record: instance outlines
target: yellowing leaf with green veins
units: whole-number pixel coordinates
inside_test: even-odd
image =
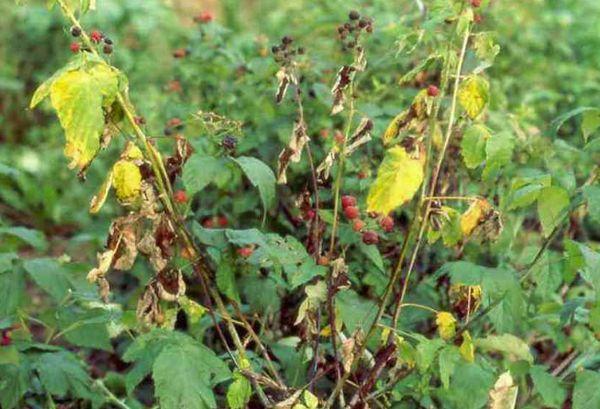
[[[388,144],[392,140],[397,137],[400,131],[402,125],[407,119],[409,115],[409,111],[403,111],[394,118],[387,127],[382,139],[384,144]]]
[[[131,162],[126,160],[119,160],[113,167],[113,185],[114,185],[117,197],[120,201],[129,202],[140,196],[142,176],[138,166]]]
[[[419,188],[423,180],[424,174],[423,168],[425,159],[425,155],[418,149],[413,153],[409,154],[403,147],[395,146],[387,151],[383,161],[378,171],[377,177],[370,189],[367,200],[367,211],[387,214],[408,201],[412,199]]]
[[[465,331],[463,334],[463,340],[459,348],[459,351],[461,355],[466,361],[471,363],[474,362],[475,356],[475,347],[469,332]]]
[[[71,161],[69,168],[78,167],[81,171],[86,168],[96,155],[100,148],[100,140],[105,126],[103,107],[109,107],[114,101],[119,88],[118,73],[107,65],[95,64],[92,68],[86,71],[82,70],[70,71],[63,73],[50,85],[50,97],[66,136],[65,154]]]
[[[470,118],[473,119],[480,115],[489,101],[489,83],[482,76],[471,76],[464,80],[458,89],[458,99],[460,104],[467,113]]]
[[[438,312],[436,315],[436,323],[440,337],[445,340],[453,338],[456,332],[456,320],[452,314],[448,312]]]

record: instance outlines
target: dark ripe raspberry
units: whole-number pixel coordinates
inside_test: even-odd
[[[300,55],[304,55],[305,53],[305,48],[303,47],[299,47],[297,51],[298,54]]]
[[[346,30],[344,26],[342,25],[341,25],[337,27],[337,30],[339,34],[341,34],[345,32]]]
[[[373,129],[373,121],[370,119],[368,119],[364,127],[365,130],[370,131]]]
[[[364,29],[362,28],[366,28],[369,24],[368,20],[367,20],[363,18],[362,20],[361,18],[358,24],[359,28]]]
[[[383,230],[388,233],[392,231],[394,227],[394,221],[392,217],[388,216],[382,218],[379,223]]]
[[[250,257],[253,253],[253,249],[250,247],[244,247],[237,249],[237,254],[242,257],[245,258],[246,258]]]
[[[225,216],[219,216],[217,220],[218,225],[223,228],[228,226],[228,218]]]
[[[435,97],[439,95],[439,89],[437,86],[433,85],[429,85],[427,89],[427,92],[428,96],[433,97]]]
[[[293,38],[290,36],[285,35],[281,40],[282,44],[287,45],[291,44],[293,42]]]
[[[174,193],[174,198],[175,202],[182,204],[187,202],[188,199],[187,196],[186,192],[183,190],[179,190],[175,192]]]
[[[78,53],[81,49],[80,44],[78,42],[74,42],[70,44],[70,48],[71,52],[76,53]]]
[[[353,226],[352,227],[355,232],[359,232],[364,228],[365,224],[365,222],[359,219],[355,219],[353,222]]]
[[[326,256],[319,256],[317,262],[318,265],[325,266],[329,265],[329,258]]]
[[[372,33],[373,31],[373,25],[371,24],[369,24],[366,28],[367,33]]]
[[[82,32],[81,28],[77,26],[73,26],[70,30],[71,35],[74,37],[78,37],[80,36]]]
[[[358,179],[366,179],[368,175],[367,174],[365,171],[359,171],[357,175]]]
[[[352,20],[356,20],[360,19],[360,15],[358,11],[354,10],[353,10],[349,12],[349,19]]]
[[[94,30],[90,35],[90,40],[95,43],[99,43],[103,38],[104,37],[103,35],[100,31]]]
[[[471,0],[471,3],[472,7],[477,8],[481,6],[482,1],[480,0]]]
[[[344,209],[351,206],[356,206],[357,202],[355,197],[350,195],[343,195],[341,199],[342,206]]]
[[[202,226],[207,229],[210,229],[214,227],[214,222],[213,218],[207,218],[202,221]]]
[[[360,214],[360,212],[358,208],[354,206],[349,206],[345,208],[344,209],[344,215],[350,220],[352,220],[358,218]]]
[[[105,44],[109,45],[113,45],[113,43],[112,39],[111,39],[107,37],[105,37],[103,41],[104,41]]]
[[[12,341],[10,337],[7,332],[3,332],[2,336],[0,340],[0,346],[8,346],[10,345]]]
[[[108,44],[105,44],[103,48],[103,53],[108,55],[112,54],[113,50],[113,46]]]
[[[173,130],[171,128],[167,127],[165,128],[164,128],[163,132],[165,136],[169,136],[173,134]]]
[[[237,138],[231,135],[228,135],[222,138],[221,145],[222,147],[229,150],[233,150],[236,148],[237,144]]]
[[[273,54],[277,54],[280,50],[279,46],[275,45],[273,46],[272,46],[271,50]]]
[[[377,233],[373,231],[365,231],[362,236],[362,242],[368,245],[373,245],[378,243],[379,242],[379,238]]]

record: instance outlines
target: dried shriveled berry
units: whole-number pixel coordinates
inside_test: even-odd
[[[82,32],[81,28],[77,26],[73,26],[70,30],[71,35],[74,37],[79,37],[82,33]]]
[[[348,195],[343,195],[341,199],[342,206],[344,209],[351,206],[356,206],[357,202],[356,198],[354,196]]]
[[[224,136],[221,142],[221,146],[226,149],[230,150],[234,150],[236,148],[237,144],[237,138],[231,135],[227,135],[225,136]]]
[[[354,10],[353,10],[349,12],[349,19],[352,20],[356,20],[360,19],[360,13],[358,11]]]
[[[113,50],[113,46],[109,44],[105,44],[103,47],[103,53],[108,55],[112,54]]]
[[[362,236],[362,242],[368,245],[373,245],[378,243],[379,241],[379,237],[377,233],[373,231],[365,231]]]
[[[281,44],[287,45],[291,44],[293,42],[293,38],[291,36],[287,36],[287,35],[283,37],[281,41],[283,43]]]
[[[344,214],[346,217],[347,218],[351,220],[358,218],[360,214],[360,212],[358,208],[354,206],[349,206],[345,208],[344,209]]]

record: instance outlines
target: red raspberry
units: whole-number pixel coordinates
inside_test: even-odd
[[[358,218],[360,214],[360,212],[358,208],[353,206],[349,206],[344,209],[344,213],[346,217],[347,218],[351,220]]]
[[[145,118],[142,116],[135,116],[134,118],[134,122],[139,126],[144,125],[146,122]]]
[[[336,130],[334,134],[334,138],[337,143],[341,145],[343,144],[345,140],[345,136],[338,130]]]
[[[203,220],[202,225],[205,228],[209,229],[214,227],[214,223],[213,218],[207,218]]]
[[[482,23],[483,19],[483,16],[480,14],[475,14],[474,17],[474,23],[478,24]]]
[[[357,175],[358,179],[366,179],[367,177],[367,173],[364,171],[359,171]]]
[[[173,92],[178,93],[182,92],[182,87],[180,81],[176,80],[173,80],[169,82],[167,87],[170,92]]]
[[[181,125],[182,123],[181,119],[176,117],[174,117],[168,121],[168,126],[171,127],[176,127]]]
[[[357,202],[355,197],[350,195],[343,195],[341,199],[342,206],[344,209],[350,206],[356,206],[356,204]]]
[[[359,219],[355,219],[353,223],[353,227],[352,227],[355,232],[359,232],[364,228],[365,224],[366,223]]]
[[[439,95],[439,89],[437,86],[433,85],[429,85],[427,89],[427,92],[428,96],[433,97],[435,97]]]
[[[174,198],[175,202],[182,204],[187,202],[188,199],[187,196],[186,192],[183,190],[179,190],[174,193]]]
[[[244,247],[237,249],[237,254],[242,257],[245,258],[246,258],[250,257],[253,253],[253,249],[250,247]]]
[[[379,242],[379,238],[377,233],[373,231],[367,231],[363,233],[362,238],[363,243],[367,244],[368,245],[373,245],[378,243]]]
[[[379,223],[383,230],[388,233],[392,231],[394,227],[394,221],[392,217],[388,216],[382,218]]]
[[[187,52],[186,49],[182,48],[178,48],[180,49],[176,49],[173,53],[173,57],[177,59],[179,59],[183,58],[187,56]]]
[[[304,220],[307,221],[314,219],[316,215],[316,211],[313,209],[309,209],[304,212],[303,217]]]
[[[8,331],[7,330],[3,330],[5,331],[2,331],[2,335],[0,341],[0,345],[3,346],[8,346],[10,345],[12,341]]]
[[[95,30],[90,35],[90,40],[95,43],[98,43],[103,39],[104,35],[99,31]]]
[[[79,43],[77,42],[73,42],[70,44],[70,48],[71,52],[76,53],[78,53],[79,52],[81,48]]]
[[[217,222],[219,226],[223,228],[228,226],[228,220],[226,216],[219,216]]]
[[[481,6],[481,0],[471,0],[471,3],[472,7],[477,8]]]
[[[319,133],[321,138],[326,139],[329,137],[329,130],[325,128],[322,128]]]
[[[207,23],[211,22],[214,18],[214,14],[210,11],[203,11],[198,15],[194,17],[194,21],[198,23]]]

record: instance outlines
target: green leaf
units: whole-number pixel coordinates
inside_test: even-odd
[[[419,335],[415,337],[419,340],[419,342],[416,348],[416,362],[418,369],[424,374],[434,361],[435,358],[438,353],[446,344],[444,340],[440,338],[429,339],[423,336]]]
[[[113,304],[106,304],[98,302],[90,305],[76,305],[64,306],[59,309],[57,313],[59,325],[62,334],[67,340],[75,345],[112,351],[112,346],[110,342],[111,336],[109,332],[109,328],[115,327],[120,320],[121,316],[120,306]]]
[[[598,386],[600,383],[600,373],[588,370],[584,370],[577,373],[575,386],[573,392],[573,409],[583,409],[600,408],[600,389]]]
[[[563,188],[555,186],[550,186],[542,190],[538,198],[538,206],[537,208],[544,236],[548,237],[559,224],[564,216],[569,206],[570,201],[568,192]]]
[[[577,271],[581,274],[582,278],[592,285],[596,291],[600,291],[600,254],[589,247],[581,243],[569,240],[565,242],[565,248],[567,255],[568,266]]]
[[[440,377],[442,384],[445,389],[448,389],[450,384],[450,378],[453,374],[457,363],[459,362],[461,358],[459,350],[456,346],[452,345],[448,345],[443,348],[440,352],[438,358],[439,367],[440,373]]]
[[[29,274],[35,283],[54,298],[58,302],[62,301],[68,293],[71,287],[71,283],[65,270],[56,260],[50,259],[32,259],[24,262],[23,267]]]
[[[487,180],[496,175],[500,170],[511,162],[512,157],[515,146],[515,141],[513,135],[507,132],[501,132],[496,134],[487,140],[486,149],[486,166],[483,173],[483,178]]]
[[[583,113],[581,128],[584,139],[587,143],[588,137],[592,134],[600,127],[600,109],[593,109],[595,110],[590,110]]]
[[[0,406],[4,409],[10,409],[23,408],[23,406],[18,404],[29,387],[29,381],[31,377],[28,365],[22,365],[17,366],[15,365],[0,365]]]
[[[454,376],[452,376],[450,386],[447,390],[443,388],[441,395],[446,403],[439,407],[447,408],[476,409],[480,409],[484,407],[488,401],[488,392],[493,387],[495,380],[493,373],[489,368],[485,368],[478,363],[469,363],[460,360],[454,370]]]
[[[339,310],[339,316],[346,327],[349,333],[353,333],[356,329],[361,328],[366,334],[366,332],[376,317],[377,309],[377,304],[371,300],[362,297],[352,290],[340,291],[336,296],[336,305]]]
[[[551,185],[551,176],[547,174],[529,177],[519,177],[512,180],[508,203],[508,209],[511,210],[528,206],[536,201],[543,189]]]
[[[93,64],[91,68],[87,70],[68,71],[60,75],[50,86],[50,97],[66,136],[65,154],[71,161],[69,168],[78,167],[81,171],[87,168],[100,149],[100,141],[105,125],[103,108],[109,107],[114,100],[119,90],[119,79],[118,72],[105,64]]]
[[[532,363],[533,361],[533,357],[526,342],[511,334],[505,334],[501,335],[490,335],[485,338],[477,339],[474,342],[477,348],[486,351],[501,352],[507,354],[509,358],[514,358]]]
[[[31,229],[24,227],[2,227],[0,230],[0,236],[7,235],[15,237],[21,240],[36,249],[43,252],[47,249],[48,245],[47,241],[43,233],[37,230]]]
[[[477,75],[473,75],[464,80],[460,85],[458,92],[458,100],[460,104],[470,118],[474,119],[481,114],[489,100],[489,84],[485,78]]]
[[[205,155],[197,154],[193,154],[188,160],[184,166],[182,176],[182,181],[187,192],[190,197],[204,189],[209,184],[215,180],[218,176],[224,170],[225,164],[221,159]]]
[[[235,266],[231,258],[224,254],[222,254],[216,272],[216,283],[219,290],[230,299],[236,301],[239,305],[240,299],[235,278]]]
[[[8,317],[15,313],[22,301],[25,285],[24,275],[21,267],[14,263],[17,259],[17,255],[12,253],[0,253],[0,317]]]
[[[399,146],[395,146],[387,151],[378,171],[376,180],[371,186],[367,200],[367,211],[380,213],[386,215],[403,204],[411,200],[419,188],[423,180],[424,175],[423,171],[424,155],[410,155],[404,148]]]
[[[217,358],[213,352],[188,337],[190,339],[183,338],[177,342],[166,345],[156,359],[152,367],[152,375],[155,385],[156,394],[162,409],[192,409],[217,408],[212,388],[215,384],[224,380],[223,376],[225,372],[227,379],[231,376],[224,363]]]
[[[577,115],[591,111],[593,112],[598,111],[598,108],[590,107],[579,107],[561,115],[552,121],[551,125],[554,129],[554,133],[559,133],[558,132],[565,122]]]
[[[474,169],[483,163],[486,158],[486,144],[488,139],[491,138],[491,133],[485,126],[478,124],[469,127],[465,132],[461,144],[461,152],[466,167],[470,169]]]
[[[600,224],[600,186],[586,186],[583,191],[584,192],[584,196],[587,202],[588,214],[591,219]]]
[[[228,388],[226,396],[228,405],[230,409],[244,409],[249,401],[252,393],[252,387],[250,383],[247,378],[238,372],[233,373],[234,382]]]
[[[556,377],[547,372],[547,368],[537,365],[530,368],[530,372],[535,388],[545,406],[553,408],[561,408],[567,394],[564,388]]]
[[[82,364],[73,353],[66,351],[61,351],[41,354],[37,360],[33,364],[39,375],[40,380],[45,390],[51,394],[60,397],[66,397],[68,393],[73,398],[91,399],[94,395],[91,391],[91,380]]]
[[[266,217],[266,212],[274,206],[275,202],[275,193],[276,179],[272,170],[264,163],[256,158],[248,157],[239,157],[233,159],[241,168],[253,185],[258,188],[264,208],[264,214],[263,218]]]

